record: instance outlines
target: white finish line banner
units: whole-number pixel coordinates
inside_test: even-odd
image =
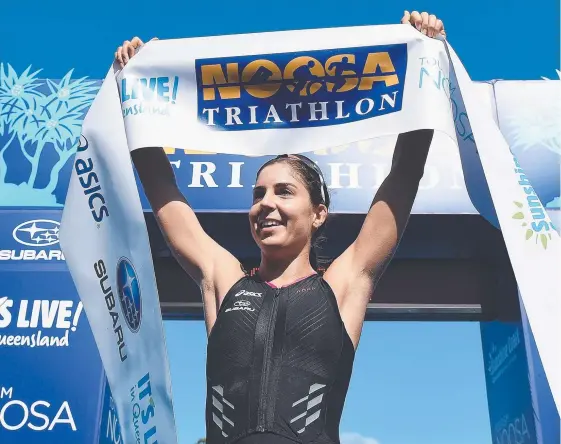
[[[176,443],[169,373],[157,290],[147,233],[129,152],[149,145],[251,156],[300,153],[428,127],[445,134],[458,145],[470,198],[483,216],[502,230],[522,298],[558,409],[561,404],[561,308],[551,276],[558,275],[559,237],[529,181],[513,157],[490,112],[479,100],[468,74],[451,48],[444,42],[424,36],[407,24],[281,32],[148,42],[121,72],[111,68],[84,122],[82,139],[76,157],[61,228],[62,248],[91,325],[107,374],[121,423],[125,444],[134,443],[138,434],[149,442]],[[138,421],[136,404],[150,413],[146,422]],[[473,185],[475,177],[485,177],[488,186]]]
[[[304,153],[323,147],[331,147],[416,129],[433,128],[455,137],[454,123],[447,94],[449,62],[442,42],[424,36],[408,25],[393,25],[268,33],[150,42],[129,63],[117,78],[128,143],[130,150],[148,146],[166,146],[220,153],[263,155],[279,153]],[[431,82],[436,88],[420,87]]]

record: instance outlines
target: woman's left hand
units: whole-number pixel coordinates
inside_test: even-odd
[[[402,25],[409,23],[422,33],[432,38],[439,36],[446,38],[446,34],[442,20],[438,19],[435,15],[424,12],[419,13],[418,11],[409,12],[404,10],[404,14],[401,20]]]

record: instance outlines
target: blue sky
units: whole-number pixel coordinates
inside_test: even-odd
[[[474,80],[505,79],[536,79],[542,76],[552,76],[559,67],[559,3],[555,0],[543,0],[533,3],[520,0],[471,0],[467,2],[432,0],[378,2],[359,0],[350,3],[325,0],[312,7],[312,2],[265,2],[261,0],[194,2],[171,0],[166,2],[103,0],[88,2],[65,0],[38,1],[34,0],[3,1],[0,19],[0,60],[13,64],[17,72],[31,64],[44,70],[44,76],[54,78],[75,67],[75,76],[104,77],[111,62],[116,47],[124,40],[136,35],[146,39],[151,37],[168,38],[278,30],[393,23],[399,21],[404,9],[428,10],[437,14],[445,23],[450,41]]]
[[[43,77],[57,78],[74,68],[74,78],[84,76],[102,79],[110,64],[116,47],[125,39],[133,36],[169,38],[247,32],[390,23],[398,22],[404,9],[429,10],[444,19],[450,41],[474,80],[505,79],[538,79],[542,76],[553,77],[559,66],[559,4],[557,0],[546,0],[530,3],[519,0],[472,0],[468,3],[438,0],[378,2],[359,0],[352,2],[323,1],[312,7],[303,2],[222,1],[202,2],[151,2],[142,0],[126,3],[113,0],[99,0],[95,2],[18,0],[13,2],[4,2],[0,19],[0,61],[10,63],[19,73],[29,65],[43,69]],[[342,433],[350,433],[348,444],[491,444],[478,323],[370,323],[365,326],[341,428]],[[171,362],[176,414],[181,444],[191,444],[204,434],[204,396],[205,336],[202,322],[166,322],[167,342]],[[370,437],[372,441],[357,439],[358,435]]]

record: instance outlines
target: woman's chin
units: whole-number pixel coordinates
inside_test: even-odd
[[[259,241],[259,245],[263,251],[269,250],[273,251],[281,248],[285,246],[285,243],[282,236],[275,235],[269,235],[261,237]]]
[[[283,244],[279,238],[280,237],[274,236],[268,236],[259,240],[262,247],[273,248],[277,248],[282,247]]]

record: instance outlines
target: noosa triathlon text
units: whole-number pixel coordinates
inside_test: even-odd
[[[196,71],[198,87],[198,117],[209,126],[219,126],[226,130],[244,130],[326,126],[356,121],[400,111],[402,105],[407,58],[407,44],[333,49],[327,50],[204,59],[196,60]]]

